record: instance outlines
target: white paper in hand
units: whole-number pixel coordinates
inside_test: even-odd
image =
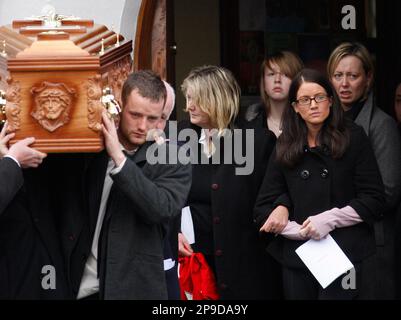
[[[353,265],[332,237],[329,234],[327,237],[318,241],[314,240],[310,240],[301,246],[295,251],[320,284],[323,289],[327,288],[330,284],[340,276],[344,274],[355,267]]]
[[[186,207],[182,209],[181,224],[181,231],[187,240],[191,245],[195,243],[195,239],[193,223],[191,212],[189,206]]]
[[[164,271],[167,271],[172,269],[175,265],[175,261],[170,258],[169,259],[165,259],[164,262]]]

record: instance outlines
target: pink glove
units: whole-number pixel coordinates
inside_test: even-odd
[[[301,225],[293,221],[289,221],[287,225],[284,229],[280,234],[281,235],[288,239],[293,240],[306,240],[300,234]]]
[[[362,222],[362,220],[355,210],[351,206],[347,206],[341,209],[335,208],[329,210],[314,216],[308,218],[312,224],[316,229],[320,236],[320,239],[324,237],[336,228],[342,228],[352,226]]]

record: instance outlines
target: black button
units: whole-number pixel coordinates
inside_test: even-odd
[[[300,175],[302,179],[306,180],[307,179],[310,177],[310,172],[307,170],[303,170]]]
[[[223,251],[219,249],[215,251],[215,254],[217,257],[221,257],[223,255]]]
[[[220,224],[221,222],[221,221],[220,217],[214,217],[213,222],[214,220],[214,224]]]
[[[212,184],[211,188],[214,190],[218,190],[219,189],[219,185],[217,184]]]
[[[330,172],[326,169],[323,169],[321,173],[321,177],[324,179],[326,179],[328,177],[329,173]]]
[[[39,222],[39,218],[36,217],[33,219],[35,223],[38,223]]]
[[[74,241],[75,239],[74,235],[69,235],[68,238],[70,241]]]

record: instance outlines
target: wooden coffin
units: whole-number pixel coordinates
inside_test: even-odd
[[[117,101],[120,102],[122,85],[131,70],[132,63],[131,54],[133,41],[127,41],[105,26],[94,24],[92,20],[63,20],[59,26],[49,27],[40,20],[27,20],[23,21],[15,21],[10,25],[0,27],[0,86],[6,101],[3,107],[0,99],[0,121],[8,120],[8,132],[15,132],[15,137],[10,144],[27,137],[36,137],[33,147],[47,153],[72,152],[97,152],[103,149],[103,141],[101,131],[101,114],[104,109],[102,102],[103,91],[107,86],[111,89]]]

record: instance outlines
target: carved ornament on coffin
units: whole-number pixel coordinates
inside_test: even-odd
[[[50,132],[52,132],[68,123],[70,120],[70,115],[73,102],[76,96],[76,90],[67,86],[63,83],[52,83],[44,81],[39,87],[33,87],[31,90],[34,100],[34,107],[31,116],[37,120],[42,127]]]
[[[117,102],[122,106],[121,96],[122,88],[124,83],[131,71],[132,65],[131,58],[128,56],[115,63],[111,68],[108,73],[107,81],[112,91]]]
[[[21,123],[20,115],[21,111],[20,103],[21,101],[21,87],[19,81],[14,81],[12,78],[8,77],[7,80],[8,87],[7,88],[5,97],[7,102],[6,103],[5,113],[8,122],[7,133],[13,133],[20,129]]]
[[[97,132],[101,131],[102,113],[104,109],[103,105],[101,101],[102,93],[102,79],[100,75],[96,75],[88,80],[87,86],[88,108],[88,127],[93,130]]]

